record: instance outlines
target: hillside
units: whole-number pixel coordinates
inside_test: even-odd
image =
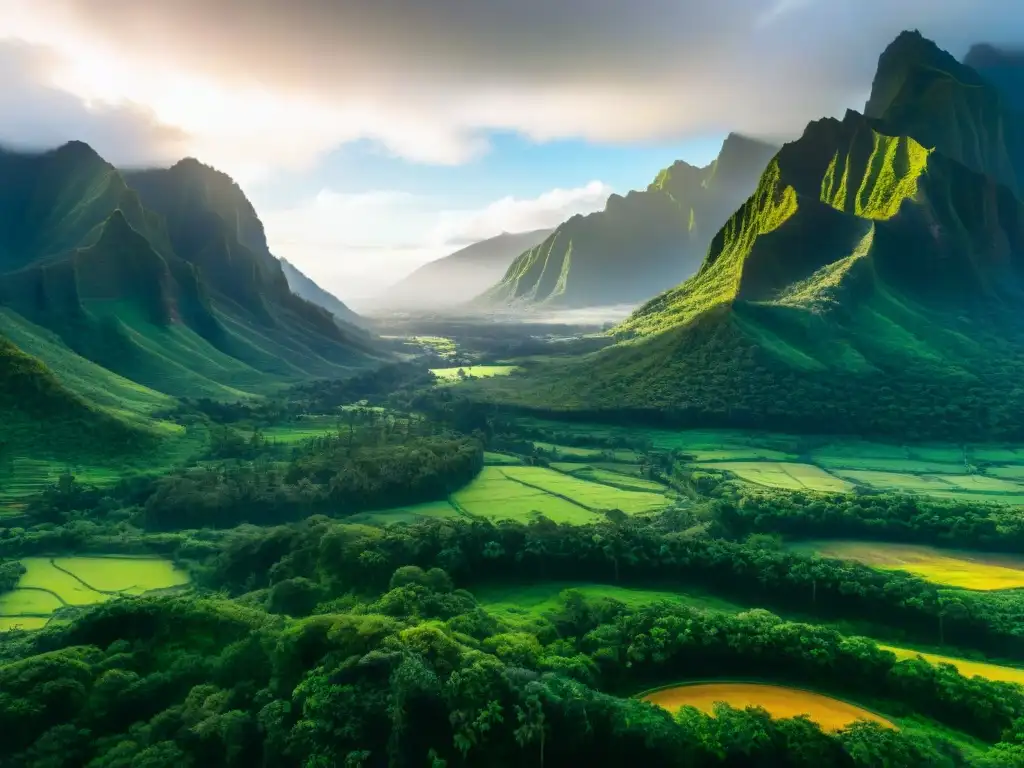
[[[243,193],[227,176],[194,161],[184,161],[169,169],[122,174],[83,143],[73,142],[43,154],[0,152],[0,305],[32,325],[53,334],[67,350],[157,393],[235,399],[311,376],[337,376],[377,359],[371,338],[350,325],[337,323],[328,312],[292,294],[278,261],[267,249],[261,223]]]
[[[153,437],[144,430],[131,426],[106,411],[92,407],[86,401],[63,386],[51,369],[0,335],[0,476],[7,458],[41,450],[50,457],[82,457],[119,454],[146,447]]]
[[[539,244],[517,257],[502,279],[473,303],[480,305],[547,306],[563,308],[577,308],[641,302],[695,273],[713,235],[740,203],[752,192],[758,177],[776,148],[732,133],[725,141],[716,161],[701,169],[680,161],[661,172],[645,191],[631,191],[625,196],[611,195],[604,211],[571,217]]]
[[[973,69],[999,90],[1008,106],[1019,113],[1024,114],[1024,50],[1003,50],[987,44],[978,44],[971,47],[963,62],[967,66]]]
[[[357,326],[364,325],[363,319],[332,294],[324,290],[314,281],[285,259],[281,257],[280,264],[289,286],[290,290],[301,298],[324,309],[333,315],[337,320]]]
[[[1024,205],[1007,186],[968,167],[956,141],[951,146],[956,158],[893,131],[893,123],[849,112],[843,120],[827,119],[810,124],[800,139],[784,146],[765,171],[754,195],[734,214],[715,237],[698,275],[647,303],[617,329],[622,341],[581,363],[536,377],[531,387],[492,395],[524,405],[544,401],[565,409],[702,424],[933,437],[984,438],[1024,436],[1019,417],[1024,395],[1017,382],[1024,373]],[[956,111],[930,90],[921,91],[920,114],[948,115]],[[904,122],[923,126],[911,104],[904,99],[898,113]],[[975,98],[979,104],[999,103],[990,87],[982,83]],[[981,145],[972,160],[997,156]],[[914,46],[933,62],[933,45]],[[876,91],[870,104],[884,104],[884,95]],[[959,92],[947,89],[947,99],[958,100]],[[875,78],[876,90],[886,87],[884,78]]]
[[[376,305],[385,309],[400,310],[433,310],[456,306],[473,299],[500,280],[516,257],[539,243],[549,236],[552,230],[540,230],[516,233],[505,233],[470,245],[444,257],[423,265],[382,293],[375,301]]]

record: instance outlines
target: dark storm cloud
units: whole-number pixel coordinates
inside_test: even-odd
[[[32,150],[51,148],[72,139],[85,140],[110,162],[121,165],[130,165],[178,157],[186,137],[180,130],[159,124],[144,108],[128,105],[102,105],[88,106],[75,96],[47,85],[48,74],[53,65],[52,53],[43,48],[4,40],[0,46],[0,144],[13,148]]]

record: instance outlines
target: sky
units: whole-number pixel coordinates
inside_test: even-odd
[[[1024,40],[1021,0],[441,0],[0,0],[0,144],[37,150],[80,138],[118,166],[165,165],[190,155],[233,175],[256,205],[274,253],[289,260],[343,300],[356,301],[374,295],[419,265],[477,240],[507,232],[554,226],[573,214],[600,210],[609,194],[643,187],[676,158],[702,166],[713,159],[728,131],[779,139],[795,136],[812,119],[863,106],[880,51],[903,29],[916,28],[959,57],[976,41],[1018,47]]]

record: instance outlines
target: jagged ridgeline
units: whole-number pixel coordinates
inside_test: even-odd
[[[339,376],[378,359],[373,338],[291,292],[279,261],[268,250],[261,223],[241,190],[228,176],[188,159],[169,169],[126,173],[117,171],[85,144],[73,142],[41,155],[0,151],[0,336],[5,337],[5,362],[15,360],[33,376],[4,380],[0,399],[1,439],[13,439],[15,424],[25,423],[25,387],[53,398],[54,408],[36,408],[37,431],[61,435],[70,430],[50,429],[57,421],[106,425],[113,445],[130,445],[124,434],[134,431],[141,440],[151,428],[143,414],[168,405],[168,395],[236,399],[310,376]],[[38,369],[25,366],[25,358],[40,364]],[[47,447],[60,443],[45,437]]]
[[[337,375],[370,360],[372,343],[365,334],[291,292],[280,265],[267,248],[262,226],[241,190],[227,176],[189,159],[169,169],[121,174],[85,145],[75,142],[41,155],[0,153],[0,168],[6,182],[0,186],[0,304],[30,323],[57,334],[71,351],[158,392],[233,398],[289,378],[313,375]]]
[[[1024,205],[1005,182],[1008,167],[985,160],[1005,156],[983,146],[967,157],[962,144],[937,128],[932,134],[949,144],[930,145],[896,130],[899,125],[923,126],[956,115],[960,125],[983,125],[990,106],[1003,104],[993,88],[977,80],[982,93],[957,112],[931,89],[913,89],[921,98],[916,112],[908,94],[888,99],[901,119],[871,119],[854,112],[810,124],[800,139],[784,146],[766,169],[755,192],[716,235],[698,275],[644,305],[617,330],[624,340],[580,365],[538,381],[530,396],[576,410],[655,415],[685,423],[977,439],[1024,436],[1020,414],[1024,399],[1024,239]],[[909,59],[938,50],[912,35],[901,37]],[[946,97],[960,104],[960,88],[945,88]],[[887,101],[875,92],[872,103]],[[950,68],[963,66],[947,57]]]
[[[681,161],[662,171],[645,191],[631,191],[625,196],[611,195],[603,211],[571,217],[541,243],[520,255],[510,266],[503,279],[474,302],[481,305],[539,305],[572,308],[641,302],[696,272],[713,234],[753,189],[759,175],[777,148],[734,134],[727,138],[716,161],[700,169]]]

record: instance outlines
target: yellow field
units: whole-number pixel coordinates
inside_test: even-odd
[[[1010,682],[1024,685],[1024,669],[1020,669],[981,662],[962,659],[880,644],[879,648],[893,652],[899,660],[915,658],[919,656],[933,665],[945,663],[954,665],[962,676],[969,677],[979,676],[989,680]]]
[[[825,557],[854,560],[876,568],[909,572],[934,583],[952,587],[984,591],[991,591],[1024,587],[1024,558],[1011,555],[940,549],[928,546],[842,540],[802,543],[799,548],[812,550]]]
[[[693,706],[708,714],[713,714],[715,702],[724,702],[736,709],[743,709],[747,707],[760,707],[768,711],[773,717],[782,719],[805,715],[826,730],[838,730],[858,720],[870,720],[892,728],[896,727],[892,722],[881,716],[851,704],[819,694],[781,686],[752,683],[705,683],[679,686],[656,691],[646,695],[642,698],[673,712],[685,706]]]

